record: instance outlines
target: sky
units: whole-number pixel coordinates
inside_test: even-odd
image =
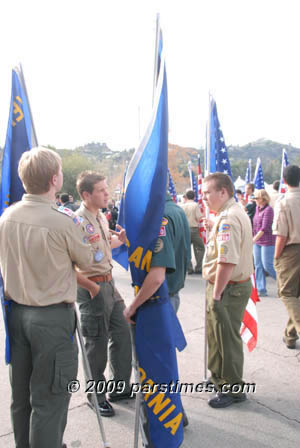
[[[209,91],[215,97],[226,145],[242,145],[263,138],[300,147],[300,77],[299,48],[300,36],[298,0],[80,0],[5,0],[0,2],[1,25],[0,30],[0,146],[4,146],[7,126],[11,91],[11,70],[18,62],[22,65],[39,145],[52,145],[58,148],[74,148],[92,141],[106,143],[113,151],[137,147],[151,117],[156,16],[159,12],[166,54],[169,103],[169,142],[183,146],[204,147]]]

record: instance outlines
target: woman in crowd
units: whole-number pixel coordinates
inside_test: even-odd
[[[270,198],[266,190],[262,189],[255,192],[256,210],[253,220],[253,241],[254,245],[253,248],[255,272],[257,288],[259,296],[267,296],[265,271],[273,278],[276,279],[276,274],[273,263],[276,237],[272,233],[272,226],[274,214],[272,207],[269,204]]]

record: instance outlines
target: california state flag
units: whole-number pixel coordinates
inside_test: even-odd
[[[256,285],[255,277],[254,272],[251,277],[252,285],[252,290],[244,315],[242,323],[240,332],[243,342],[247,345],[250,352],[256,347],[257,341],[257,317],[256,302],[260,301],[257,290]]]

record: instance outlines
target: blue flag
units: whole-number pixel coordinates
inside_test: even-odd
[[[249,159],[248,164],[248,166],[246,170],[245,181],[246,185],[247,184],[251,183],[252,176],[251,167],[251,159]]]
[[[6,140],[3,154],[0,199],[0,216],[9,205],[21,200],[24,191],[23,186],[18,175],[18,164],[22,153],[36,146],[37,142],[34,130],[23,74],[21,68],[15,68],[12,72],[12,83],[11,100]],[[9,302],[5,300],[3,282],[2,277],[0,272],[0,297],[6,334],[5,343],[5,358],[6,364],[10,364],[10,346],[7,322],[7,316],[10,306]]]
[[[128,249],[126,244],[124,244],[119,247],[112,250],[112,258],[116,261],[126,270],[128,270],[129,263],[128,260]],[[128,167],[127,163],[126,165],[123,177],[122,188],[122,192],[120,204],[117,225],[118,223],[121,227],[125,228],[124,202],[124,194],[125,180]]]
[[[220,172],[224,173],[228,175],[232,178],[232,174],[231,169],[227,148],[225,144],[224,138],[218,117],[216,103],[212,96],[210,98],[209,122],[206,151],[206,171],[208,167],[209,173]]]
[[[0,198],[0,216],[4,209],[13,203],[19,201],[22,197],[24,190],[20,179],[18,175],[18,163],[23,152],[28,150],[37,145],[31,114],[24,81],[21,69],[15,68],[12,72],[12,87],[8,126],[2,162],[2,178]]]
[[[255,189],[259,190],[265,188],[264,182],[264,178],[261,163],[261,159],[257,157],[257,161],[255,173],[253,182],[255,186]]]
[[[133,285],[137,290],[142,284],[150,268],[152,255],[163,221],[163,215],[167,183],[168,149],[168,110],[167,85],[164,54],[161,33],[158,27],[157,73],[152,117],[145,135],[139,147],[134,154],[127,170],[125,186],[125,224],[128,241],[128,247],[130,267]],[[140,367],[141,381],[143,385],[152,383],[168,385],[177,384],[178,376],[176,353],[176,348],[183,349],[185,345],[185,340],[178,321],[169,299],[166,280],[156,293],[154,300],[149,300],[137,310],[136,319],[136,351]],[[178,448],[183,441],[182,407],[179,393],[171,391],[169,386],[162,394],[157,389],[148,394],[143,395],[147,412],[151,441],[156,448]]]
[[[171,195],[174,202],[176,203],[178,202],[177,195],[175,187],[170,171],[168,169],[168,180],[169,178],[168,190],[170,194]]]
[[[188,164],[188,169],[190,177],[190,182],[191,188],[194,192],[195,196],[194,201],[198,203],[198,184],[197,179],[194,174],[193,169],[192,171],[191,161],[189,161]]]
[[[279,193],[280,193],[284,194],[287,190],[286,184],[284,182],[283,176],[283,172],[284,168],[288,166],[289,164],[287,153],[284,148],[282,151],[282,157],[281,172],[280,185],[279,189]]]

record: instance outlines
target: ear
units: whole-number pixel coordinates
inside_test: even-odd
[[[88,202],[88,201],[90,197],[90,193],[86,191],[83,191],[81,195],[82,196],[82,200],[86,202]]]

